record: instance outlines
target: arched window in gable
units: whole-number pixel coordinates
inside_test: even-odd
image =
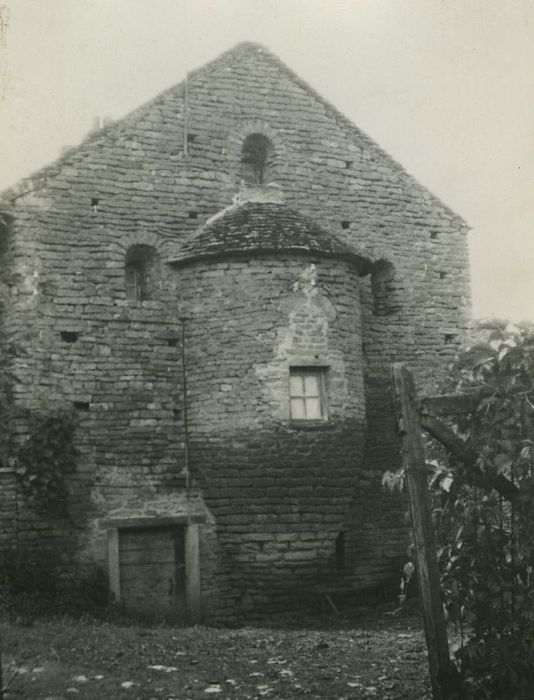
[[[143,301],[153,299],[156,282],[156,266],[157,258],[156,251],[151,246],[139,244],[130,247],[127,252],[125,260],[125,295],[127,300],[134,301]]]
[[[401,300],[400,285],[395,273],[395,269],[392,263],[384,260],[379,260],[373,267],[371,274],[371,286],[373,298],[373,308],[374,314],[379,316],[388,315],[398,312],[401,308]]]
[[[270,180],[274,151],[271,141],[264,135],[260,133],[255,133],[247,136],[243,143],[241,154],[241,179],[246,183],[252,185],[260,185],[269,182]]]

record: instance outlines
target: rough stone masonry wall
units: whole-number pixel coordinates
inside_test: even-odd
[[[20,379],[24,375],[31,379],[31,327],[28,321],[28,314],[33,308],[35,292],[36,275],[32,255],[27,260],[24,251],[32,251],[32,230],[25,227],[24,215],[16,219],[3,213],[0,220],[0,406],[2,420],[0,442],[0,554],[3,573],[14,570],[16,558],[20,550],[18,534],[31,521],[29,540],[34,541],[40,540],[37,549],[45,552],[55,524],[41,522],[32,512],[25,508],[18,494],[16,476],[11,457],[10,448],[11,442],[23,439],[26,427],[17,410],[21,391]]]
[[[264,257],[197,263],[176,270],[177,293],[181,312],[191,319],[187,324],[187,367],[191,448],[191,467],[215,521],[224,564],[224,585],[234,594],[230,612],[247,613],[266,604],[282,605],[301,597],[326,572],[353,493],[358,492],[357,504],[365,501],[367,494],[360,484],[363,453],[365,401],[364,390],[357,272],[343,261],[300,257]],[[302,424],[289,419],[289,368],[322,366],[326,369],[328,420]]]
[[[2,217],[0,221],[0,400],[3,404],[6,400],[6,379],[4,375],[4,370],[7,359],[7,346],[5,342],[4,329],[6,310],[6,304],[9,294],[7,280],[9,269],[11,236],[8,221]],[[0,513],[5,514],[0,519],[0,551],[7,549],[14,540],[14,525],[16,521],[16,497],[14,473],[0,454]]]
[[[402,309],[393,317],[373,317],[368,304],[364,336],[367,364],[367,395],[393,359],[411,362],[423,388],[429,388],[458,344],[468,319],[469,301],[465,228],[457,217],[421,187],[375,145],[308,90],[278,62],[254,46],[245,45],[193,75],[189,83],[189,154],[183,154],[183,91],[175,87],[117,123],[91,136],[57,163],[6,195],[16,221],[17,253],[9,313],[5,321],[6,334],[21,353],[9,361],[16,372],[15,401],[35,408],[55,403],[80,405],[78,437],[82,458],[72,484],[77,531],[73,537],[84,558],[103,561],[105,548],[100,520],[114,506],[166,488],[181,469],[182,423],[176,405],[181,403],[177,350],[165,336],[176,331],[175,305],[162,272],[161,285],[153,301],[131,306],[124,299],[122,268],[129,244],[148,244],[157,249],[161,262],[178,250],[181,239],[230,202],[240,173],[240,149],[246,134],[261,131],[273,141],[272,176],[284,189],[289,204],[362,248],[369,257],[394,262],[402,290]],[[380,453],[381,439],[389,428],[389,419],[378,419],[386,395],[376,391],[375,409],[369,409],[368,474],[377,489],[380,470],[396,462],[395,444]],[[65,344],[58,335],[63,328],[80,334],[74,344]]]
[[[107,567],[106,532],[100,521],[117,507],[144,502],[183,487],[182,460],[183,455],[180,338],[174,294],[166,290],[162,266],[166,255],[156,237],[144,234],[142,242],[154,247],[160,270],[153,301],[132,301],[125,298],[124,262],[128,248],[139,242],[134,231],[106,238],[106,232],[96,223],[97,213],[92,209],[57,218],[57,211],[50,211],[50,229],[43,228],[33,209],[18,210],[16,245],[13,262],[11,300],[5,320],[5,341],[10,350],[7,368],[16,381],[11,387],[15,404],[36,411],[64,409],[75,415],[78,456],[76,471],[69,480],[70,503],[68,520],[47,520],[30,509],[19,496],[17,538],[20,548],[31,553],[49,545],[61,554],[63,568],[72,572],[74,561]],[[42,199],[38,206],[45,208],[50,204]]]

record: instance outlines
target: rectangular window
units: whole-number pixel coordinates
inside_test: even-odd
[[[290,416],[292,420],[322,420],[326,419],[327,415],[325,395],[325,382],[326,368],[302,367],[294,367],[290,369]]]

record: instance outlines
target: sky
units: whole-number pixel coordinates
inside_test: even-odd
[[[205,63],[243,40],[257,41],[267,47],[390,153],[409,172],[467,220],[472,229],[469,235],[474,316],[534,321],[534,0],[0,0],[0,191],[58,156],[64,146],[79,144],[99,115],[119,118],[184,77],[186,71]]]

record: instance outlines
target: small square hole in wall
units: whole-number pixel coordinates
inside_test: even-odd
[[[192,133],[188,133],[187,136],[187,143],[190,144],[194,143],[195,142],[197,138],[197,134]]]
[[[67,343],[75,343],[78,338],[78,332],[72,331],[61,331],[60,334],[61,340]]]
[[[456,334],[444,334],[444,340],[445,344],[450,344],[454,341],[455,335]]]
[[[179,419],[181,418],[181,413],[182,415],[181,409],[177,408],[174,408],[173,410],[173,414],[174,418]]]
[[[91,200],[91,207],[96,208],[99,204],[99,198],[96,197],[92,197]]]
[[[168,338],[167,341],[168,346],[171,347],[177,347],[178,341],[178,339],[176,338]]]
[[[188,214],[188,218],[191,219],[197,219],[198,217],[198,212],[196,211],[189,211]]]
[[[342,222],[341,220],[341,228],[345,230],[349,229],[351,224],[351,222],[347,220],[343,220]]]
[[[437,239],[438,237],[438,232],[434,231],[433,230],[430,234],[430,238],[433,239]]]
[[[353,163],[353,161],[351,160],[346,160],[345,163],[345,168],[348,169],[352,167]]]
[[[78,401],[74,401],[73,404],[75,409],[79,411],[85,412],[89,411],[90,407],[90,406],[89,402]]]
[[[440,279],[445,279],[445,278],[447,274],[445,271],[440,271],[439,274]]]

